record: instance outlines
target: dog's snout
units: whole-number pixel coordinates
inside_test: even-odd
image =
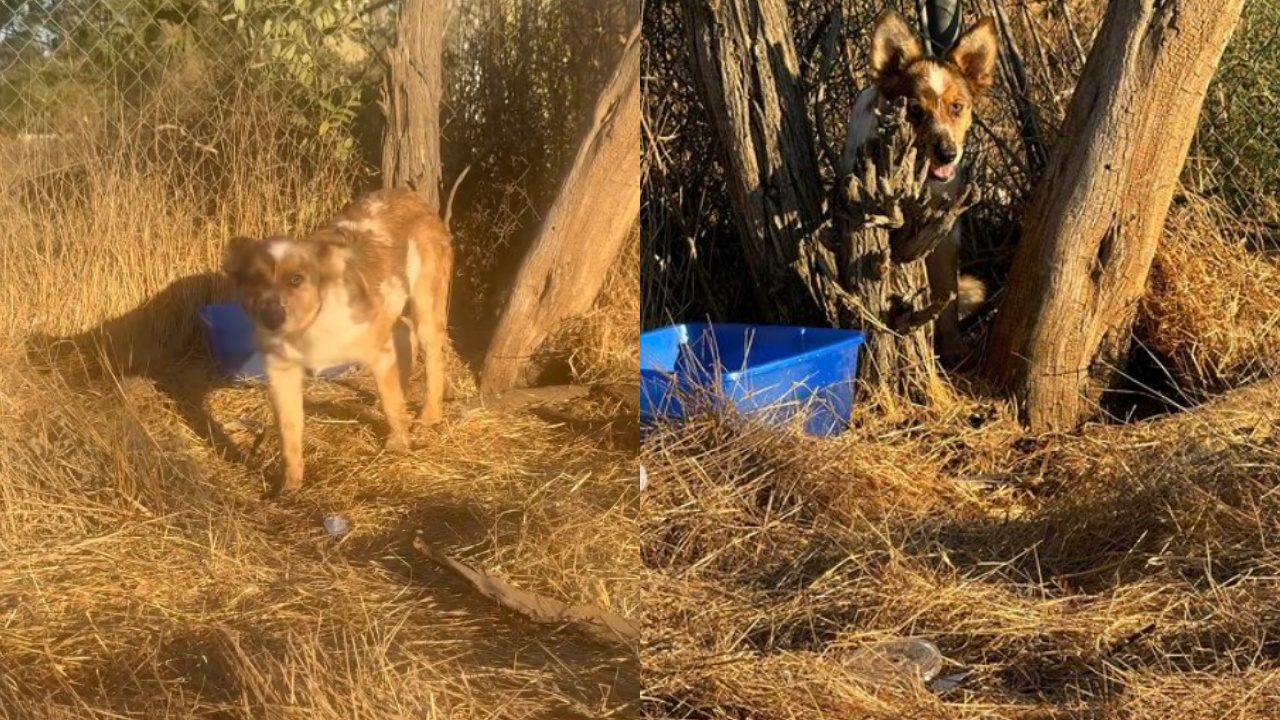
[[[271,300],[264,303],[259,310],[258,316],[261,323],[266,329],[274,331],[279,329],[284,325],[286,318],[286,312],[282,303],[278,300]]]
[[[934,150],[935,157],[941,164],[949,164],[955,161],[958,155],[958,150],[954,144],[950,142],[944,141],[937,144]]]

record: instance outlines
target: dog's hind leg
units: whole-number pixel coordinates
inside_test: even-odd
[[[447,253],[435,263],[425,264],[424,271],[412,290],[414,318],[416,322],[417,338],[422,348],[425,379],[425,389],[423,403],[417,419],[424,424],[431,424],[442,420],[446,380],[444,362],[444,350],[446,341],[448,296],[450,285],[451,263]]]
[[[430,424],[442,420],[445,379],[444,362],[444,348],[446,328],[445,310],[446,298],[441,290],[442,280],[434,276],[424,276],[416,288],[414,305],[417,322],[417,336],[422,349],[425,379],[425,393],[418,420],[424,424]]]
[[[395,340],[389,337],[380,352],[373,358],[369,359],[367,363],[374,377],[378,396],[388,423],[390,431],[386,444],[387,449],[395,451],[407,450],[410,445],[405,400],[401,383],[401,359],[398,355]]]
[[[392,335],[398,359],[399,377],[403,396],[408,396],[410,391],[415,352],[417,347],[416,330],[416,323],[412,307],[412,301],[407,302],[406,312],[402,317],[398,318],[393,326]]]

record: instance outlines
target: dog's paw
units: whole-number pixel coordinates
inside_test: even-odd
[[[273,490],[268,493],[268,497],[274,499],[282,499],[295,495],[301,490],[303,479],[303,474],[300,468],[293,470],[286,470],[280,481]]]
[[[386,441],[384,446],[386,451],[393,453],[403,453],[408,452],[411,448],[411,442],[407,433],[405,434],[397,434],[389,436]]]

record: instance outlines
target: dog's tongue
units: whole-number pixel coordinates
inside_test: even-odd
[[[934,178],[940,180],[948,180],[952,178],[955,172],[955,164],[947,164],[949,165],[936,166],[931,169],[931,173]]]

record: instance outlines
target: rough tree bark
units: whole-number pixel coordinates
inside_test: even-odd
[[[1109,4],[1065,118],[1060,138],[1024,222],[1024,232],[988,346],[985,371],[992,380],[1010,389],[1018,399],[1023,421],[1036,431],[1071,428],[1086,419],[1123,364],[1128,349],[1131,327],[1176,183],[1191,142],[1207,87],[1227,42],[1240,18],[1243,0],[1126,0]]]
[[[440,139],[439,112],[443,83],[442,55],[443,49],[443,33],[446,17],[446,0],[403,0],[397,19],[394,44],[388,50],[389,73],[383,101],[383,109],[386,120],[383,149],[382,174],[384,186],[409,187],[422,196],[435,209],[440,210]]]
[[[566,318],[589,310],[600,290],[608,271],[640,216],[640,23],[638,18],[613,76],[599,97],[593,122],[558,195],[516,277],[515,284],[486,354],[479,390],[486,395],[530,384],[533,356],[553,329]]]
[[[760,307],[775,322],[805,324],[822,319],[823,291],[803,246],[817,243],[823,220],[823,192],[784,0],[691,0],[684,4],[696,78],[715,126],[725,160],[730,197]]]
[[[924,258],[948,235],[957,219],[974,201],[967,185],[953,204],[932,195],[927,188],[924,164],[918,161],[910,124],[906,120],[906,102],[899,101],[890,112],[882,114],[877,124],[879,133],[858,152],[857,164],[840,189],[843,195],[834,201],[839,237],[837,256],[840,289],[827,287],[828,316],[838,315],[840,326],[860,327],[869,332],[861,368],[861,392],[883,404],[902,398],[925,405],[943,400],[949,396],[938,374],[933,345],[932,324],[954,298],[931,298]]]

